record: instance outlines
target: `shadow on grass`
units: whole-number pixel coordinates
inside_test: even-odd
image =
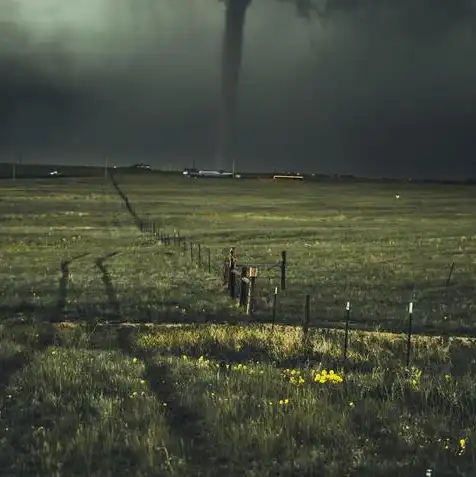
[[[138,353],[131,349],[131,338],[133,331],[129,328],[118,329],[117,340],[118,346],[123,354],[133,357],[137,357],[143,360],[145,364],[144,378],[159,402],[166,404],[165,416],[169,427],[182,443],[184,453],[191,468],[201,476],[200,469],[206,470],[206,475],[219,475],[210,473],[217,461],[214,457],[214,448],[211,433],[207,430],[204,417],[180,402],[179,394],[175,388],[177,384],[169,367],[164,363],[157,363],[152,361],[152,356],[146,352]]]
[[[58,293],[58,297],[57,301],[56,310],[52,317],[52,321],[61,321],[65,318],[67,301],[67,293],[69,278],[69,265],[73,262],[79,259],[89,255],[89,253],[83,253],[85,254],[78,255],[68,260],[63,260],[60,265],[61,272],[61,276],[59,282]]]
[[[53,325],[48,324],[46,325],[33,325],[29,327],[14,325],[10,325],[6,331],[2,331],[2,335],[0,338],[0,346],[4,347],[3,340],[10,340],[11,342],[24,348],[19,351],[0,359],[0,394],[2,394],[10,381],[11,377],[30,363],[36,354],[40,353],[48,347],[54,344],[56,340],[56,335]]]
[[[471,337],[476,338],[476,327],[469,320],[467,323],[461,322],[419,322],[418,316],[413,318],[412,331],[412,335],[455,337]],[[399,334],[408,332],[408,318],[399,320],[383,317],[378,319],[352,318],[349,323],[349,330],[354,331],[381,332],[388,333]],[[344,330],[346,325],[344,318],[326,319],[313,315],[308,329],[317,329]],[[295,309],[295,314],[287,314],[287,317],[277,316],[274,321],[277,325],[293,325],[298,326],[302,324],[302,310]],[[254,322],[264,324],[273,324],[272,311],[259,310],[255,315],[253,319]]]
[[[253,362],[271,365],[279,369],[298,368],[340,369],[344,368],[348,371],[371,373],[378,364],[365,360],[356,361],[351,359],[344,360],[339,356],[331,356],[327,353],[314,350],[306,354],[303,348],[298,345],[291,350],[287,350],[285,356],[277,356],[268,341],[250,340],[237,346],[231,342],[219,342],[214,336],[199,336],[195,344],[177,344],[170,346],[154,346],[149,351],[154,354],[181,357],[186,354],[189,358],[196,359],[202,356],[217,362],[222,370],[226,370],[226,365]],[[147,325],[132,326],[124,325],[120,333],[128,333],[128,348],[139,354],[148,354],[149,350],[134,346],[135,335],[155,330]],[[206,326],[206,324],[196,324],[186,328],[187,332]],[[174,326],[160,329],[163,333],[174,332]]]
[[[109,305],[111,309],[111,313],[116,317],[120,317],[120,305],[116,295],[110,274],[105,265],[104,262],[108,259],[118,255],[119,252],[116,251],[105,255],[105,256],[98,258],[95,263],[101,273],[101,278],[103,282],[107,296]]]
[[[0,361],[0,394],[4,390],[6,386],[7,386],[11,376],[22,369],[25,365],[29,363],[31,359],[31,352],[26,351],[22,351],[12,355],[7,358]]]
[[[134,208],[130,202],[129,199],[119,186],[112,172],[110,172],[109,175],[111,181],[116,191],[123,201],[127,209],[138,229],[142,232],[145,230],[145,223],[136,213]]]
[[[142,301],[138,307],[129,302],[117,301],[122,313],[111,318],[112,312],[105,312],[102,304],[98,302],[84,303],[75,310],[69,310],[67,317],[63,316],[58,320],[58,310],[56,305],[48,306],[30,303],[15,305],[0,305],[0,323],[28,324],[45,322],[58,323],[70,323],[81,324],[96,323],[106,325],[132,324],[159,325],[222,324],[247,324],[246,320],[239,316],[227,316],[219,313],[203,311],[194,312],[187,315],[177,311],[175,306],[171,306],[169,310],[157,311],[154,306],[156,302],[149,303]]]

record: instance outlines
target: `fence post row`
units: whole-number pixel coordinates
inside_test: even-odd
[[[237,284],[239,283],[239,292],[238,297],[240,306],[245,307],[247,315],[252,315],[254,307],[254,298],[258,268],[249,266],[242,266],[240,272],[236,268],[236,261],[235,248],[231,247],[227,258],[224,262],[223,281],[228,288],[231,299],[237,298]],[[170,245],[173,239],[174,245],[181,247],[183,241],[183,251],[186,252],[187,246],[187,240],[181,237],[179,231],[174,228],[172,237],[165,232],[151,220],[145,222],[140,220],[140,227],[142,231],[153,236],[164,245]],[[406,364],[408,368],[411,361],[413,325],[413,299],[408,305],[408,324],[406,358]],[[306,295],[302,324],[303,338],[303,344],[307,345],[310,321],[310,295]],[[348,352],[351,304],[347,301],[345,311],[345,328],[343,358],[346,363]],[[287,252],[282,250],[280,265],[280,290],[286,290],[286,284]],[[272,312],[272,330],[275,327],[278,290],[275,286],[273,297]],[[456,263],[452,262],[447,279],[445,283],[445,289],[449,286]],[[202,265],[201,243],[197,243],[198,265]],[[207,247],[208,271],[211,274],[211,250]],[[190,257],[192,262],[194,257],[194,244],[190,241]],[[125,196],[126,205],[134,212],[134,208]],[[113,183],[115,179],[111,176]]]

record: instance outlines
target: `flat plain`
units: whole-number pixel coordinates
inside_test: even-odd
[[[170,174],[116,174],[116,181],[132,207],[131,211],[109,181],[99,178],[1,181],[0,188],[0,475],[115,475],[378,476],[382,475],[423,476],[429,468],[434,476],[474,475],[476,463],[475,308],[476,237],[474,227],[476,196],[475,186],[404,183],[337,182],[287,183],[265,180],[190,180]],[[259,264],[257,312],[249,319],[223,290],[222,264],[230,247],[235,247],[239,263]],[[133,214],[146,224],[153,223],[167,234],[176,230],[195,246],[192,260],[189,248],[165,245],[138,228]],[[279,273],[260,264],[276,264],[285,249],[288,259],[286,290],[279,293],[275,329],[270,326],[273,289],[279,285]],[[405,366],[408,301],[414,301],[414,335],[411,366]],[[351,302],[351,327],[348,362],[342,361],[344,307]],[[305,351],[300,326],[306,294],[311,296],[311,330]],[[201,243],[202,265],[198,264],[197,245]]]

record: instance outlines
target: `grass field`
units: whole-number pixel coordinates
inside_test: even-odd
[[[472,476],[476,471],[475,299],[476,237],[474,230],[475,187],[404,184],[337,183],[287,184],[264,181],[188,181],[181,178],[119,174],[116,180],[140,217],[211,249],[212,273],[191,263],[189,252],[161,245],[139,230],[113,185],[100,178],[4,181],[0,185],[0,475],[169,476],[426,476]],[[280,295],[276,329],[270,330],[270,293],[279,282],[278,275],[262,271],[258,280],[259,304],[252,323],[223,292],[220,271],[227,249],[235,245],[240,262],[275,263],[282,249],[288,251],[288,288]],[[415,300],[415,336],[411,368],[404,367],[405,335],[372,330],[403,330],[412,293]],[[341,325],[345,302],[351,300],[353,324],[347,364],[342,362],[342,330],[327,328]],[[311,329],[306,361],[299,327],[305,294],[312,296]],[[456,266],[449,287],[444,286],[453,260]]]

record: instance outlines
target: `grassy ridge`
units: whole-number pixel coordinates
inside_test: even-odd
[[[423,476],[431,468],[434,476],[472,476],[476,465],[476,391],[474,381],[476,342],[473,338],[415,337],[411,369],[404,369],[405,337],[398,334],[351,332],[348,364],[342,364],[342,331],[313,328],[309,335],[308,361],[304,361],[301,330],[291,325],[300,318],[301,296],[307,291],[314,293],[313,320],[337,318],[349,292],[370,298],[380,314],[386,310],[394,321],[399,288],[415,283],[417,276],[426,287],[429,275],[444,282],[447,260],[458,262],[450,289],[433,297],[455,300],[450,310],[466,310],[466,314],[448,314],[447,322],[457,330],[471,326],[474,237],[469,216],[474,205],[471,188],[407,188],[398,203],[390,186],[281,184],[245,181],[234,186],[216,181],[188,182],[121,176],[117,179],[140,215],[212,247],[216,274],[191,266],[189,254],[151,241],[139,231],[112,186],[99,179],[12,182],[0,184],[0,475],[83,476],[292,476],[296,475]],[[289,289],[282,298],[279,316],[282,323],[271,333],[263,304],[255,324],[246,324],[242,314],[221,291],[218,270],[225,248],[235,244],[242,260],[274,261],[282,248],[290,252]],[[391,278],[376,273],[391,250],[399,263],[390,262]],[[422,321],[425,302],[420,288],[415,318]],[[441,316],[427,313],[429,325],[442,326]],[[372,317],[355,307],[356,318],[372,323]],[[318,199],[325,205],[316,213],[314,205]],[[426,205],[430,197],[438,201],[438,207]]]

